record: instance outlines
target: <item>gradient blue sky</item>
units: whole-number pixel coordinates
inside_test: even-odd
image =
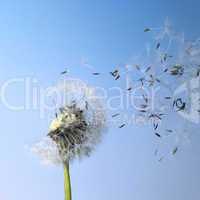
[[[81,58],[86,58],[93,64],[98,71],[109,71],[116,65],[127,61],[143,49],[148,39],[142,31],[147,26],[159,27],[168,16],[178,31],[184,31],[189,39],[197,38],[200,34],[199,22],[200,14],[199,10],[200,4],[198,0],[145,0],[103,0],[99,1],[89,0],[76,0],[72,1],[66,0],[28,0],[7,0],[0,2],[0,85],[10,78],[29,77],[36,77],[42,87],[52,85],[66,66],[72,66],[74,75],[95,84],[94,78],[92,78],[79,67]],[[119,130],[115,127],[109,131],[93,156],[80,162],[76,162],[71,166],[73,194],[74,200],[108,200],[112,199],[119,200],[198,200],[200,196],[199,186],[200,182],[200,169],[199,147],[198,136],[193,136],[191,144],[180,151],[175,158],[169,159],[161,163],[157,162],[153,154],[156,146],[156,139],[151,133],[149,129],[144,127],[129,127]],[[46,134],[48,125],[47,119],[40,119],[38,110],[27,110],[19,112],[14,112],[6,108],[1,101],[0,106],[1,111],[0,156],[0,200],[55,200],[63,199],[63,174],[61,167],[47,167],[40,165],[38,158],[28,152],[24,145],[30,145]],[[24,94],[23,87],[19,84],[11,88],[8,92],[9,102],[20,103],[23,99]],[[110,84],[109,81],[101,84],[103,85]],[[95,82],[100,83],[101,79]]]

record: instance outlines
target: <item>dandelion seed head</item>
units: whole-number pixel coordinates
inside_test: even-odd
[[[48,143],[38,143],[34,148],[34,152],[38,153],[49,161],[54,160],[64,163],[70,161],[74,160],[76,158],[81,158],[86,156],[90,156],[91,152],[95,149],[96,145],[101,141],[102,136],[106,129],[106,114],[104,106],[102,100],[101,96],[97,93],[96,89],[79,80],[73,79],[68,78],[60,82],[57,87],[56,97],[60,96],[59,97],[59,102],[56,102],[56,118],[52,119],[50,124],[48,133],[47,138]],[[50,138],[53,142],[48,142]],[[55,160],[51,158],[55,156]]]

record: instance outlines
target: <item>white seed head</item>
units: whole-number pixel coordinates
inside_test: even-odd
[[[62,163],[70,161],[76,158],[81,158],[85,156],[89,156],[95,147],[100,141],[105,130],[106,120],[106,113],[100,97],[94,88],[87,85],[83,82],[79,80],[67,79],[58,84],[57,89],[57,95],[60,95],[61,102],[57,102],[56,106],[58,111],[56,113],[56,118],[52,120],[50,124],[48,133],[47,138],[51,139],[53,143],[49,143],[49,139],[46,139],[45,141],[47,145],[51,144],[51,146],[46,147],[44,141],[43,143],[36,144],[34,152],[39,153],[44,159],[49,161],[55,163],[55,160]],[[52,156],[54,156],[57,158],[52,159]]]

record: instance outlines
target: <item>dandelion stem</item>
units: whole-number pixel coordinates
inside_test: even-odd
[[[69,168],[69,164],[68,162],[64,164],[64,188],[65,196],[65,200],[69,200],[73,199],[71,197],[71,186],[70,175]]]

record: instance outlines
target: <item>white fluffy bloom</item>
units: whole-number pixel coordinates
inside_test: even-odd
[[[55,163],[61,163],[73,160],[75,158],[80,158],[84,156],[89,156],[95,147],[100,141],[103,133],[105,129],[106,121],[106,113],[103,105],[101,99],[101,97],[97,95],[95,88],[89,86],[85,83],[79,80],[69,79],[69,78],[57,84],[59,85],[52,90],[56,91],[56,96],[53,97],[56,98],[56,106],[57,110],[55,119],[53,119],[49,127],[49,132],[47,138],[43,140],[37,144],[33,147],[33,151],[41,156],[44,161],[48,163],[50,162]]]

